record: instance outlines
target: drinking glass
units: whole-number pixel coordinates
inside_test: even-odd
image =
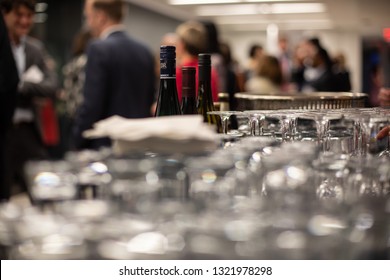
[[[352,156],[364,156],[367,154],[368,148],[369,131],[370,115],[369,111],[365,111],[358,109],[350,110],[346,112],[344,116],[346,120],[352,121],[353,133],[354,137],[353,151]]]
[[[251,133],[252,136],[261,135],[259,136],[264,135],[263,131],[264,121],[267,115],[275,111],[267,110],[248,110],[241,113],[246,116],[247,116]],[[256,132],[258,128],[259,133],[256,133]]]
[[[297,127],[297,120],[298,116],[294,111],[290,110],[278,110],[267,114],[269,115],[266,116],[275,118],[279,121],[280,125],[280,130],[282,138],[282,142],[286,142],[288,137],[289,136],[293,138],[296,133]]]
[[[242,112],[236,111],[210,111],[212,112],[207,112],[207,114],[214,115],[216,115],[220,117],[222,125],[222,133],[226,135],[228,134],[228,122],[231,116],[234,115],[238,115]]]
[[[318,145],[323,148],[322,149],[325,153],[328,149],[328,133],[330,125],[330,121],[333,120],[341,119],[342,118],[342,114],[340,112],[336,111],[320,110],[322,111],[310,111],[300,114],[300,118],[313,120],[315,122],[316,126],[317,133],[318,139]]]
[[[28,161],[25,166],[25,173],[26,173],[29,190],[33,201],[41,205],[41,206],[61,201],[70,200],[75,199],[77,194],[77,178],[72,165],[68,162],[63,160],[53,161],[35,161]]]

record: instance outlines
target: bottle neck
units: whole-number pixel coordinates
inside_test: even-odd
[[[182,97],[185,98],[195,98],[196,96],[196,81],[195,74],[196,76],[195,68],[193,71],[183,70],[182,73]]]
[[[203,65],[199,65],[198,69],[199,73],[198,80],[199,78],[199,82],[210,82],[211,80],[211,66]]]
[[[195,99],[196,95],[196,92],[194,88],[187,88],[183,87],[182,90],[182,98],[186,98],[193,99],[191,98]]]
[[[176,63],[175,59],[160,59],[160,79],[176,79]]]

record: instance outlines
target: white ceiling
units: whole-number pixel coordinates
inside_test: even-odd
[[[318,30],[346,30],[357,31],[365,35],[378,35],[382,34],[383,28],[390,27],[390,0],[303,0],[299,1],[287,0],[270,0],[262,2],[254,0],[229,0],[237,3],[213,4],[199,4],[206,0],[202,0],[194,1],[198,4],[188,5],[171,5],[172,0],[126,0],[129,2],[182,21],[192,19],[207,19],[212,20],[217,23],[220,29],[226,32],[245,31],[258,31],[265,30],[270,23],[277,24],[280,30],[299,30],[303,31]],[[311,12],[306,13],[299,7],[297,13],[292,13],[294,7],[287,8],[289,13],[269,13],[281,6],[271,6],[274,4],[296,4],[299,3],[318,3],[323,4],[324,11]],[[212,8],[214,9],[211,13],[206,10]],[[241,11],[243,11],[244,15],[237,15]],[[229,15],[227,13],[231,14],[235,13],[236,15]]]

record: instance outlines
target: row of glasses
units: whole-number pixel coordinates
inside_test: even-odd
[[[379,144],[374,136],[389,122],[389,110],[382,108],[344,108],[346,109],[297,110],[293,109],[275,110],[258,110],[236,111],[216,111],[208,113],[220,116],[223,126],[223,133],[226,135],[230,134],[228,125],[230,117],[234,115],[241,118],[246,118],[249,126],[249,134],[252,136],[270,136],[275,137],[280,135],[282,143],[290,140],[294,141],[304,137],[307,133],[302,131],[298,131],[298,119],[314,121],[315,126],[317,143],[321,148],[324,153],[330,150],[329,142],[331,136],[334,141],[338,134],[346,136],[352,134],[353,143],[351,152],[349,148],[345,150],[355,156],[364,156],[369,152],[374,153],[380,149]],[[379,156],[390,156],[390,150],[388,142],[387,147]],[[332,123],[339,123],[338,131],[332,131],[330,125]],[[275,126],[272,120],[277,120],[279,125]]]

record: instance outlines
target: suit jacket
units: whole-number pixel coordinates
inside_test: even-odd
[[[123,31],[112,32],[105,40],[97,40],[91,43],[87,52],[86,78],[84,89],[84,99],[76,118],[74,133],[74,140],[75,148],[80,149],[87,148],[96,149],[102,146],[107,146],[111,144],[108,139],[87,140],[82,137],[83,131],[91,128],[95,122],[116,115],[128,118],[139,118],[150,117],[150,109],[153,102],[155,90],[155,74],[154,59],[152,54],[147,47],[130,37]]]
[[[27,36],[25,46],[25,52],[26,58],[25,71],[28,71],[29,67],[35,66],[39,68],[43,75],[42,81],[38,83],[26,81],[22,82],[18,89],[17,102],[17,108],[29,108],[34,114],[34,122],[36,126],[38,134],[43,138],[43,121],[40,111],[46,103],[48,99],[50,100],[54,97],[57,90],[57,76],[54,70],[48,66],[49,55],[47,53],[41,42]]]
[[[25,106],[23,105],[31,106],[31,101],[39,97],[43,98],[47,97],[52,98],[57,90],[57,77],[55,71],[48,66],[48,62],[50,58],[44,47],[41,42],[31,37],[27,37],[26,40],[25,52],[26,56],[26,61],[25,72],[32,66],[37,66],[43,74],[43,79],[40,83],[26,82],[25,80],[19,88],[18,106]]]
[[[19,80],[18,74],[12,51],[11,49],[7,31],[2,15],[0,13],[0,107],[0,134],[2,138],[8,126],[11,124],[13,112],[14,112],[16,99],[16,91]]]
[[[0,201],[9,198],[9,192],[5,186],[5,152],[7,148],[5,147],[6,139],[6,133],[12,121],[13,114],[16,104],[16,92],[19,79],[17,70],[10,44],[6,27],[3,18],[2,13],[0,13]]]

